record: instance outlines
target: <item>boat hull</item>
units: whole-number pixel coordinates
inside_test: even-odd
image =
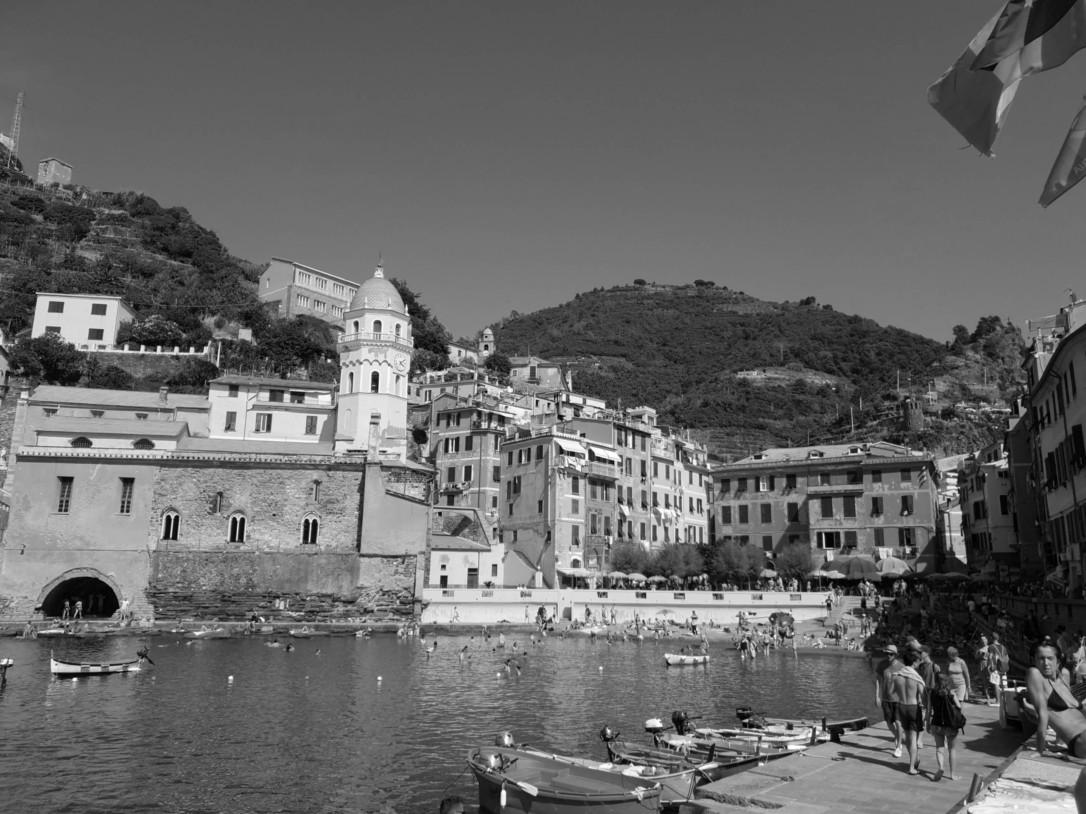
[[[65,676],[98,675],[120,673],[137,672],[141,670],[142,660],[116,663],[73,663],[50,659],[50,667],[52,675]]]
[[[221,629],[204,630],[190,631],[184,634],[184,638],[189,639],[222,639],[231,638],[231,633],[229,630]]]
[[[469,752],[468,763],[478,783],[480,811],[490,814],[504,814],[508,812],[523,812],[527,814],[642,814],[659,811],[661,790],[659,785],[639,777],[572,764],[541,755],[537,755],[510,748],[489,747]],[[506,799],[503,807],[501,797],[504,788]]]
[[[709,655],[695,655],[673,654],[667,653],[664,655],[665,663],[669,666],[686,666],[703,665],[708,663],[709,659]]]

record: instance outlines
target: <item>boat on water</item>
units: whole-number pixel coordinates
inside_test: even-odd
[[[695,727],[692,722],[698,718],[692,718],[682,711],[675,711],[672,715],[673,732],[667,732],[660,719],[651,719],[645,723],[646,732],[652,735],[654,744],[696,755],[707,755],[711,750],[752,754],[759,756],[777,756],[803,750],[816,743],[830,740],[829,733],[812,727],[789,730],[785,727],[769,727],[757,729],[740,727],[725,727],[721,728]]]
[[[189,639],[223,639],[231,637],[231,633],[228,629],[222,628],[204,628],[197,630],[189,631],[184,634],[184,638]]]
[[[327,630],[311,629],[307,626],[304,626],[300,628],[293,628],[288,630],[288,634],[292,637],[297,638],[308,638],[320,636],[329,636],[330,634]]]
[[[141,671],[144,658],[140,657],[133,661],[119,662],[68,662],[56,659],[51,656],[50,661],[51,674],[61,676],[100,675],[106,674],[136,672]]]
[[[709,663],[709,656],[706,654],[680,654],[664,653],[665,663],[669,666],[682,666],[703,665]]]
[[[616,760],[600,761],[588,758],[558,754],[524,744],[516,745],[510,732],[501,732],[496,739],[496,745],[578,766],[643,778],[650,782],[658,783],[661,788],[660,802],[662,806],[675,806],[693,799],[696,786],[707,780],[714,765],[686,759],[676,753],[664,753],[665,758],[670,755],[670,760],[632,762]],[[615,733],[605,726],[599,736],[605,741]]]
[[[603,769],[562,760],[550,755],[506,747],[494,746],[474,749],[468,753],[468,764],[479,785],[479,810],[491,814],[503,814],[508,811],[530,814],[582,814],[587,811],[597,814],[642,814],[660,811],[662,786],[652,778],[643,778],[638,774]]]
[[[798,719],[774,717],[753,713],[750,707],[738,707],[735,712],[744,730],[761,731],[771,728],[776,731],[795,731],[817,729],[827,734],[824,739],[838,741],[843,733],[864,730],[869,724],[869,718],[863,715],[848,719],[830,720],[826,718],[818,719]]]

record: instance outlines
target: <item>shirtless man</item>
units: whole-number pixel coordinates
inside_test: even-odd
[[[917,752],[918,734],[924,730],[924,711],[926,703],[927,688],[924,680],[914,667],[921,657],[917,650],[907,649],[903,656],[904,667],[893,675],[891,682],[891,692],[897,703],[897,712],[899,724],[904,733],[906,746],[909,756],[909,764],[908,775],[919,775]]]
[[[900,757],[902,753],[902,732],[898,722],[897,704],[890,692],[893,676],[905,666],[898,658],[898,650],[895,644],[889,644],[880,649],[886,656],[876,669],[876,704],[881,707],[888,728],[894,737],[894,748],[893,753],[895,757]]]

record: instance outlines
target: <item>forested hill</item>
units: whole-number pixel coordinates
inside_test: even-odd
[[[968,331],[952,346],[858,316],[840,313],[810,297],[798,302],[772,303],[702,281],[688,285],[636,284],[582,293],[569,303],[526,315],[516,314],[494,326],[499,351],[510,356],[535,355],[567,365],[573,370],[575,390],[606,399],[613,406],[653,405],[661,414],[661,422],[700,429],[716,451],[739,455],[763,446],[814,443],[864,436],[919,442],[897,433],[896,411],[903,394],[921,395],[934,385],[948,405],[970,396],[996,401],[1017,385],[1015,353],[984,393],[973,393],[969,383],[975,363],[996,370],[992,359],[977,359]],[[962,444],[985,442],[991,433],[965,433]],[[942,449],[955,447],[939,438],[927,438]],[[1021,344],[1021,336],[1011,330],[1010,345]],[[1002,336],[1002,321],[988,326]],[[950,435],[963,435],[956,426]]]

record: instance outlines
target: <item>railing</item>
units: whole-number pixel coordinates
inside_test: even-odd
[[[614,479],[618,479],[618,472],[616,467],[612,464],[605,464],[595,461],[590,462],[585,462],[582,467],[583,473]]]
[[[340,337],[337,344],[340,345],[351,342],[358,341],[369,343],[388,343],[400,346],[408,350],[412,350],[414,346],[413,339],[390,333],[357,332],[359,333],[345,334]]]

